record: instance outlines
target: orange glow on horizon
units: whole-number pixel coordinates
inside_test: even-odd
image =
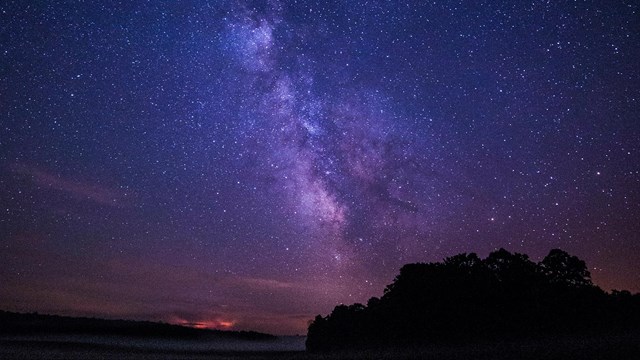
[[[198,329],[225,330],[232,328],[236,321],[230,320],[213,320],[191,321],[185,319],[177,317],[173,317],[169,322],[174,324]]]

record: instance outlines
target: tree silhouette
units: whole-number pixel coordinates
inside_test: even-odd
[[[441,262],[408,264],[403,266],[391,284],[386,287],[381,298],[370,298],[367,304],[339,305],[326,318],[318,315],[308,328],[307,349],[311,351],[325,351],[366,347],[378,347],[445,342],[466,342],[511,337],[548,336],[563,333],[575,333],[604,331],[608,329],[638,329],[640,322],[640,295],[619,291],[608,294],[592,284],[585,262],[559,249],[554,249],[539,263],[532,262],[527,255],[499,249],[483,260],[473,253],[465,253],[447,258]]]
[[[553,249],[543,260],[540,265],[543,272],[549,279],[551,283],[570,286],[581,287],[593,285],[590,277],[590,273],[587,269],[586,263],[575,256],[572,256],[565,252],[559,249]]]

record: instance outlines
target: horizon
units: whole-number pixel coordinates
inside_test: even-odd
[[[328,315],[336,304],[363,303],[382,292],[406,263],[439,261],[459,253],[476,253],[483,258],[498,248],[529,255],[535,263],[557,247],[587,262],[594,284],[605,290],[640,292],[640,88],[638,5],[611,2],[506,4],[465,2],[416,4],[335,0],[319,4],[309,1],[194,1],[175,3],[77,4],[8,2],[0,5],[0,74],[0,204],[0,310],[166,322],[283,335],[303,334],[316,314]]]
[[[56,316],[94,320],[103,320],[143,322],[150,322],[158,324],[166,324],[202,330],[231,331],[229,332],[240,331],[254,332],[281,337],[293,336],[298,337],[306,337],[306,334],[279,334],[259,332],[252,329],[233,329],[233,322],[213,322],[204,320],[196,322],[189,322],[184,320],[173,318],[167,321],[163,320],[137,319],[112,317],[95,317],[95,315],[68,315],[48,313],[41,313],[35,311],[31,312],[14,312],[14,313],[26,315],[34,315]],[[609,295],[614,291],[629,291],[626,289],[616,289],[606,290],[593,283],[593,286],[599,288]],[[330,314],[317,314],[324,317]],[[455,255],[470,254],[475,253],[462,253]],[[631,292],[631,294],[640,295],[640,292],[635,293]],[[335,305],[351,305],[341,303]],[[0,311],[11,312],[6,310],[0,309]],[[402,266],[413,264],[418,263],[409,263]],[[375,297],[379,299],[382,295]],[[537,264],[539,261],[533,261]],[[502,248],[499,250],[507,250]],[[481,259],[485,260],[482,256]],[[514,252],[513,254],[518,254]]]
[[[279,335],[256,332],[251,330],[229,330],[230,324],[224,325],[220,328],[211,327],[207,327],[207,323],[172,323],[161,321],[140,320],[134,319],[87,316],[78,316],[44,313],[40,313],[36,311],[32,312],[17,312],[0,309],[0,312],[22,315],[27,315],[59,317],[71,319],[92,320],[96,320],[100,321],[104,320],[109,321],[122,321],[138,323],[151,323],[155,324],[176,326],[198,330],[211,330],[227,332],[254,332],[259,334],[263,334],[277,336],[290,336],[288,335]],[[297,336],[306,336],[304,335],[294,335]]]

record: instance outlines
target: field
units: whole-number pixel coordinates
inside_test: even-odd
[[[228,359],[285,359],[298,360],[309,359],[313,360],[352,359],[429,359],[438,360],[475,359],[558,359],[566,360],[577,359],[640,359],[640,334],[626,334],[585,337],[565,337],[515,342],[507,342],[486,344],[437,346],[379,351],[365,351],[328,354],[309,354],[304,351],[304,337],[284,337],[271,341],[226,341],[222,342],[206,341],[143,339],[114,336],[109,337],[87,336],[4,336],[0,338],[0,359],[211,359],[215,360]]]

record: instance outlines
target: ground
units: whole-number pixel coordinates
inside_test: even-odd
[[[300,348],[305,338],[284,338],[275,343],[249,344],[218,344],[193,343],[182,341],[167,341],[118,338],[106,338],[84,337],[48,339],[44,338],[6,337],[0,338],[0,359],[174,359],[288,359],[292,360],[375,359],[423,359],[446,360],[469,359],[558,359],[566,360],[575,359],[640,359],[640,334],[617,334],[585,337],[571,336],[559,337],[551,339],[466,345],[454,345],[399,349],[382,351],[364,351],[327,354],[308,354]]]

